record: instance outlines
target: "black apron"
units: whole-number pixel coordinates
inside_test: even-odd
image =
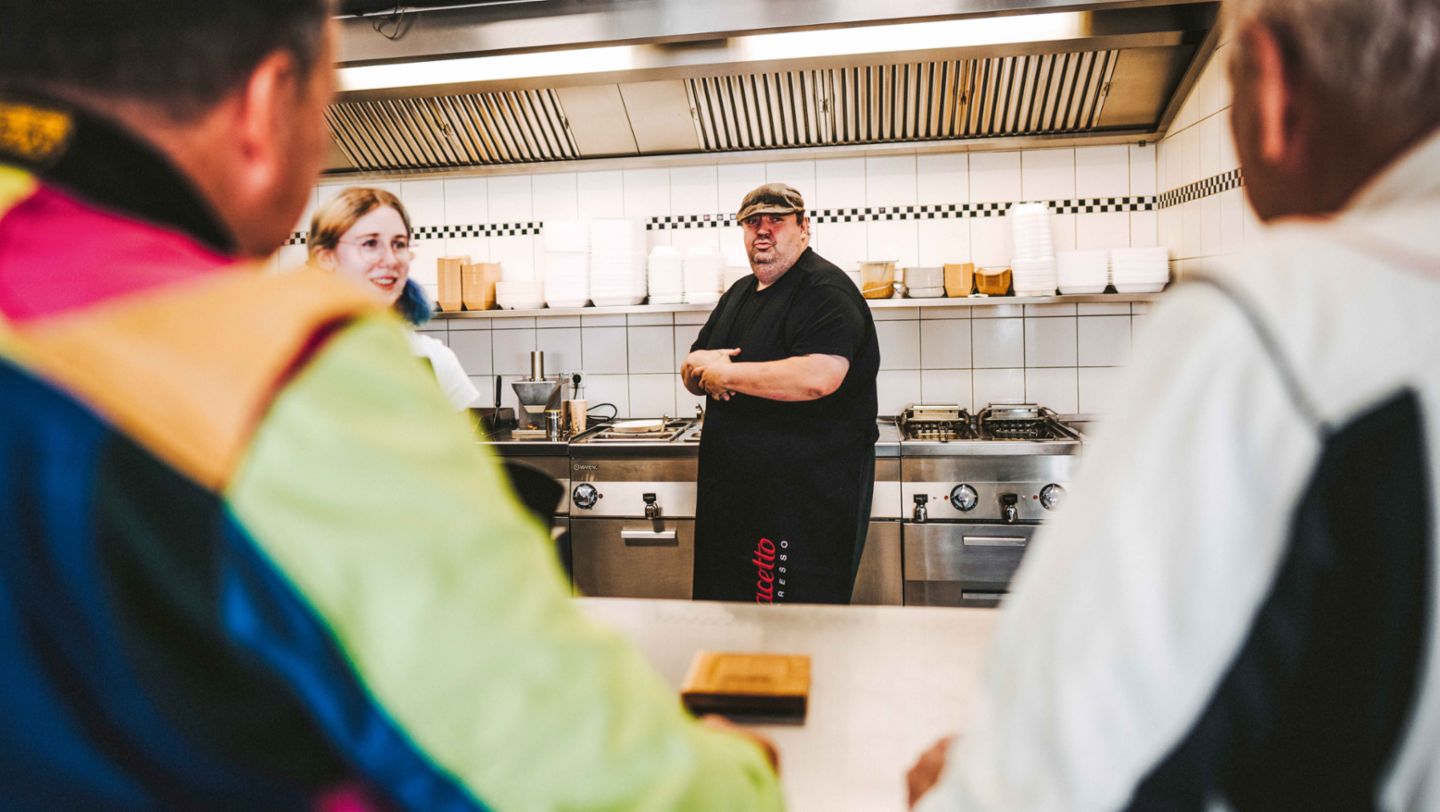
[[[757,418],[740,395],[725,403],[709,398],[700,451],[695,560],[694,598],[770,603],[849,603],[868,525],[874,470],[874,426],[822,425],[815,421]],[[752,328],[750,346],[742,347],[741,361],[768,361],[786,357],[781,336],[783,319],[773,319]],[[733,297],[718,315],[707,349],[735,346],[731,338],[742,297]],[[803,287],[798,283],[776,292],[792,301]],[[772,357],[756,357],[756,347],[770,347]]]

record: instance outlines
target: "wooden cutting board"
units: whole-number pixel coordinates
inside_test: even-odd
[[[810,686],[810,657],[805,655],[732,653],[701,651],[695,656],[682,688],[681,697],[685,706],[696,715],[713,714],[735,717],[774,717],[802,719],[806,716]]]

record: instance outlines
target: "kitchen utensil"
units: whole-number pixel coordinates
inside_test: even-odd
[[[943,266],[945,292],[948,297],[965,297],[970,295],[974,285],[974,265],[970,262],[960,264],[947,264]]]
[[[892,260],[872,260],[859,262],[862,296],[867,299],[888,299],[892,297],[894,292],[895,271],[896,261]]]
[[[978,293],[989,296],[1003,296],[1007,294],[1011,286],[1012,276],[1011,269],[1007,267],[995,267],[991,268],[977,268],[975,272],[975,285]]]
[[[519,421],[528,427],[543,427],[543,412],[551,410],[558,410],[560,399],[560,382],[556,380],[528,380],[513,382],[511,385],[520,403]]]

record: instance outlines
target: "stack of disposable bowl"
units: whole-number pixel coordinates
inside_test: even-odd
[[[1021,203],[1012,205],[1008,214],[1012,238],[1012,254],[1013,288],[1016,296],[1041,296],[1054,295],[1058,284],[1050,211],[1043,203]]]
[[[528,279],[510,279],[496,282],[496,305],[503,309],[515,309],[524,310],[539,309],[545,307],[544,286],[542,280]]]
[[[721,273],[721,291],[728,291],[732,286],[752,273],[748,260],[743,250],[728,247],[723,253],[723,265]]]
[[[1112,248],[1110,260],[1110,280],[1118,293],[1151,293],[1161,291],[1169,281],[1170,269],[1168,251],[1165,247],[1142,248]]]
[[[654,304],[679,304],[684,302],[684,261],[680,250],[673,246],[660,245],[653,248],[650,253],[648,261],[648,273],[649,303]]]
[[[723,258],[715,248],[708,246],[691,246],[685,253],[683,260],[683,272],[684,302],[691,304],[712,304],[718,301],[721,294]]]
[[[1109,251],[1102,249],[1096,250],[1077,250],[1056,252],[1056,265],[1058,286],[1061,294],[1090,294],[1103,292],[1108,283]]]
[[[606,218],[589,221],[589,253],[590,299],[597,307],[638,305],[644,301],[647,293],[645,248],[646,239],[643,221],[631,218]]]
[[[587,221],[575,220],[546,221],[543,234],[544,252],[541,273],[546,303],[551,307],[584,307],[590,299],[589,227]]]

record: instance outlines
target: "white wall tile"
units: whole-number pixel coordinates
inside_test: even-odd
[[[973,319],[1018,318],[1024,314],[1023,306],[1014,304],[997,304],[995,305],[983,305],[970,307],[969,311]],[[995,301],[1003,301],[1002,298]]]
[[[1024,319],[1016,318],[976,319],[972,321],[972,356],[974,368],[979,369],[1014,367],[1023,367],[1025,362],[1024,339]]]
[[[522,280],[536,278],[535,270],[534,249],[536,238],[530,235],[516,235],[512,236],[498,236],[489,238],[490,261],[502,263],[502,280]]]
[[[1180,206],[1172,206],[1159,212],[1159,221],[1158,236],[1159,244],[1169,249],[1172,256],[1179,256],[1182,248],[1183,230],[1183,218]]]
[[[1194,183],[1202,179],[1201,166],[1200,131],[1198,127],[1193,127],[1177,135],[1180,148],[1182,185]]]
[[[1076,366],[1077,352],[1076,319],[1072,317],[1025,318],[1025,363],[1027,367],[1039,367]]]
[[[684,386],[681,378],[678,374],[672,377],[676,402],[676,415],[689,416],[695,414],[695,407],[699,406],[703,408],[706,402],[706,397],[693,395]]]
[[[568,315],[564,316],[541,316],[536,318],[536,327],[540,329],[571,328],[577,328],[581,326],[581,317],[577,315]]]
[[[1021,153],[1022,165],[1022,196],[1026,201],[1042,201],[1074,198],[1076,189],[1076,173],[1075,152],[1073,148],[1026,150]]]
[[[603,403],[612,403],[616,408],[620,417],[628,417],[632,415],[629,400],[629,385],[628,376],[621,374],[586,374],[584,381],[584,393],[591,409]]]
[[[1160,244],[1158,234],[1158,216],[1156,211],[1130,212],[1130,246],[1135,247],[1154,247]]]
[[[706,323],[710,315],[710,311],[683,311],[674,313],[674,323],[678,326],[698,326]]]
[[[918,263],[922,266],[933,266],[969,262],[971,257],[970,242],[970,232],[967,222],[963,219],[926,219],[917,221],[918,253]]]
[[[1037,369],[1032,368],[1025,371],[1026,400],[1048,407],[1059,413],[1073,413],[1078,411],[1078,380],[1076,368]]]
[[[1121,368],[1079,368],[1078,375],[1079,403],[1077,411],[1081,413],[1096,414],[1112,411],[1117,404],[1115,394],[1124,378],[1125,370]]]
[[[555,220],[572,220],[578,218],[578,205],[577,174],[572,172],[538,173],[532,178],[533,218],[541,222]]]
[[[1203,74],[1199,84],[1200,104],[1199,112],[1201,116],[1210,116],[1231,106],[1231,87],[1228,76],[1228,61],[1231,55],[1231,49],[1223,46],[1214,51],[1210,62]]]
[[[1232,254],[1241,251],[1243,247],[1244,216],[1246,205],[1243,189],[1234,189],[1219,195],[1221,210],[1221,242],[1219,252],[1223,254]]]
[[[1047,316],[1074,316],[1078,313],[1076,304],[1068,303],[1054,303],[1050,304],[1027,304],[1023,306],[1023,313],[1026,317]]]
[[[905,408],[922,400],[921,383],[921,372],[918,370],[882,371],[877,374],[877,389],[879,413],[883,415],[896,415]]]
[[[627,330],[623,327],[594,327],[584,326],[582,330],[583,369],[587,374],[626,373],[628,368],[628,359]]]
[[[1179,207],[1182,219],[1181,246],[1178,258],[1186,259],[1201,256],[1202,249],[1201,202],[1197,200],[1186,203]]]
[[[701,229],[682,229],[674,230],[671,234],[671,245],[679,248],[682,254],[691,248],[702,248],[714,251],[720,251],[720,229],[708,228]]]
[[[967,369],[929,369],[921,371],[921,394],[923,402],[933,404],[955,404],[968,409],[972,407],[973,396],[972,373]]]
[[[577,174],[577,217],[586,219],[603,218],[620,216],[624,209],[624,185],[622,171],[581,172]]]
[[[649,417],[674,416],[676,412],[675,373],[665,374],[633,374],[629,376],[630,415]]]
[[[640,327],[669,326],[673,324],[673,313],[668,312],[648,313],[630,313],[625,316],[625,324],[629,327]]]
[[[297,270],[306,264],[308,257],[308,247],[299,245],[282,246],[274,253],[272,261],[277,271],[284,272]]]
[[[1233,135],[1229,111],[1227,111],[1216,117],[1220,122],[1219,147],[1220,151],[1219,164],[1219,172],[1227,172],[1239,168],[1240,164]]]
[[[674,326],[674,349],[675,365],[677,372],[681,363],[689,353],[691,347],[698,338],[702,326],[696,324]]]
[[[557,328],[536,329],[536,349],[545,353],[544,359],[546,374],[551,375],[576,372],[583,369],[581,346],[581,329],[577,327]]]
[[[458,258],[469,257],[470,263],[486,262],[490,261],[490,237],[466,237],[464,238],[446,238],[442,240],[426,240],[427,250],[431,257],[429,272],[432,279],[437,277],[434,250],[439,249],[443,257]]]
[[[627,315],[622,313],[616,314],[598,312],[594,315],[586,314],[581,316],[581,326],[585,328],[598,327],[625,327],[628,323]]]
[[[1077,242],[1077,215],[1071,214],[1052,214],[1051,223],[1053,238],[1053,248],[1057,251],[1072,250],[1076,248]]]
[[[965,369],[971,367],[971,319],[966,319],[922,320],[920,335],[920,359],[922,369]]]
[[[970,173],[969,156],[965,153],[945,153],[917,156],[916,163],[917,185],[917,203],[922,204],[945,204],[969,202]]]
[[[909,267],[918,264],[918,230],[917,221],[912,220],[872,221],[865,224],[868,234],[867,241],[871,259],[894,259],[899,267]]]
[[[877,322],[875,326],[881,356],[880,363],[880,370],[920,369],[920,322],[915,320]]]
[[[1014,202],[1022,199],[1021,167],[1020,152],[983,152],[971,153],[969,157],[970,171],[970,194],[972,202]]]
[[[413,227],[445,225],[445,192],[443,180],[416,180],[401,182],[401,199],[410,217]]]
[[[311,220],[320,202],[319,191],[319,187],[312,187],[307,196],[305,205],[292,230],[299,232],[309,232]]]
[[[745,195],[750,191],[766,182],[766,166],[760,162],[750,164],[723,164],[717,167],[718,185],[717,212],[737,213]],[[807,199],[807,207],[816,207]]]
[[[976,369],[972,372],[973,386],[973,409],[981,409],[992,403],[1025,403],[1026,388],[1025,371],[1022,367],[1008,369]]]
[[[1203,120],[1198,126],[1199,132],[1200,164],[1199,177],[1203,179],[1215,176],[1221,171],[1221,150],[1220,143],[1222,135],[1222,127],[1223,117],[1216,115]]]
[[[436,286],[438,278],[438,260],[446,255],[446,239],[412,240],[412,248],[414,255],[410,264],[410,277],[424,286]],[[476,261],[472,256],[472,262]]]
[[[447,179],[443,181],[445,205],[445,225],[469,225],[489,222],[488,179],[480,178]]]
[[[1183,145],[1180,138],[1180,133],[1177,132],[1166,138],[1161,145],[1162,154],[1161,158],[1165,164],[1161,174],[1163,181],[1161,191],[1168,191],[1186,185],[1183,155]]]
[[[1125,366],[1131,361],[1131,332],[1130,315],[1111,315],[1107,316],[1085,316],[1078,319],[1078,364],[1082,366]]]
[[[1081,316],[1106,316],[1121,315],[1126,316],[1130,315],[1131,309],[1130,302],[1094,302],[1078,303],[1077,308],[1077,314]]]
[[[495,374],[510,376],[521,374],[529,375],[530,369],[530,353],[537,348],[536,329],[532,328],[496,330],[491,333],[493,345],[493,370]]]
[[[1079,198],[1112,197],[1122,197],[1130,194],[1130,146],[1123,144],[1094,147],[1084,147],[1075,149],[1075,196]]]
[[[898,206],[915,205],[917,198],[917,173],[915,156],[910,155],[871,157],[865,159],[866,192],[867,206]]]
[[[807,210],[817,208],[810,202],[817,197],[814,161],[789,161],[789,162],[766,163],[766,183],[785,183],[800,192],[806,203]]]
[[[469,375],[472,383],[480,393],[477,403],[482,406],[489,407],[496,405],[494,391],[495,377],[490,375]],[[505,393],[501,392],[501,405],[506,405]],[[513,391],[509,397],[514,398]]]
[[[858,208],[866,206],[866,163],[864,158],[817,160],[814,165],[815,173],[816,195],[814,200],[806,200],[807,207],[811,209]]]
[[[1010,230],[1004,217],[978,217],[969,219],[971,255],[976,267],[1010,266]]]
[[[529,222],[534,221],[532,175],[500,175],[488,178],[488,197],[491,222]]]
[[[718,181],[717,168],[713,165],[707,166],[677,167],[670,169],[670,202],[672,213],[679,214],[713,214],[722,210],[718,202]]]
[[[628,332],[628,354],[630,374],[645,373],[659,373],[674,374],[678,368],[674,354],[674,328],[670,326],[647,326],[643,327],[629,327]]]
[[[1157,195],[1159,188],[1157,172],[1157,148],[1153,143],[1143,146],[1129,145],[1130,173],[1130,194],[1138,196]]]
[[[508,318],[460,318],[446,320],[445,325],[448,331],[452,333],[462,331],[492,330],[495,325],[513,321],[520,322],[529,322],[528,326],[534,326],[534,320],[520,318],[516,319]],[[440,322],[430,322],[435,325]]]
[[[868,246],[868,231],[866,223],[851,222],[849,223],[824,223],[814,225],[823,242],[823,256],[843,270],[856,270],[860,261],[872,258]]]
[[[1131,225],[1132,213],[1120,212],[1084,213],[1076,215],[1076,247],[1083,250],[1092,249],[1108,249],[1120,247],[1127,247],[1131,245]]]
[[[1212,256],[1222,252],[1222,203],[1219,196],[1211,196],[1200,201],[1201,223],[1201,256]]]
[[[1242,211],[1243,233],[1243,245],[1247,250],[1259,245],[1264,236],[1266,226],[1260,219],[1247,197]]]
[[[669,172],[666,168],[651,169],[623,170],[623,187],[624,197],[623,212],[625,217],[644,218],[671,214]],[[651,231],[651,234],[664,233]]]

